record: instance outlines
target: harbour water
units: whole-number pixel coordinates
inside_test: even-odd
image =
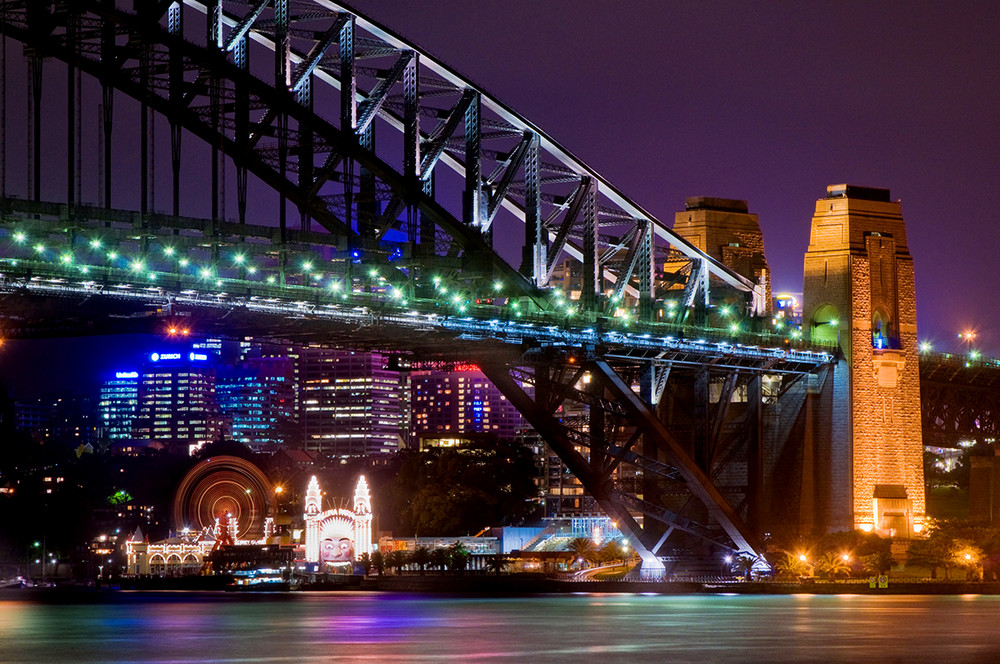
[[[269,594],[120,592],[61,598],[6,593],[0,600],[0,663],[155,663],[472,662],[697,662],[706,664],[744,662],[1000,662],[1000,596],[723,595],[688,595],[678,596],[585,594],[492,598],[344,592]]]

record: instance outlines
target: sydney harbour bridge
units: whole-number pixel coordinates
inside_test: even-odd
[[[661,559],[682,552],[761,552],[763,534],[772,528],[816,526],[820,507],[796,497],[809,484],[799,437],[808,405],[836,359],[835,347],[808,345],[768,315],[768,292],[673,232],[542,130],[446,65],[343,3],[320,0],[75,0],[0,2],[1,53],[0,252],[2,333],[8,337],[145,331],[183,316],[213,334],[307,341],[395,352],[401,363],[474,361],[518,409],[631,540],[648,569],[662,569]],[[17,67],[7,64],[9,41],[24,47]]]

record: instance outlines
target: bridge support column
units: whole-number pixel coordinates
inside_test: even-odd
[[[847,390],[834,409],[834,425],[844,432],[843,436],[831,442],[835,449],[816,452],[832,459],[844,458],[843,466],[831,469],[831,481],[844,494],[849,494],[850,514],[828,515],[826,525],[847,520],[856,528],[895,537],[909,538],[921,529],[924,512],[923,450],[920,414],[919,359],[916,328],[914,273],[899,202],[891,201],[888,190],[832,184],[826,198],[818,200],[813,218],[810,244],[804,260],[803,323],[813,340],[839,344],[844,355],[847,372]],[[850,451],[840,456],[839,449]]]

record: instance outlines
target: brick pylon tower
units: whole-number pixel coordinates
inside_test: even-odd
[[[684,211],[676,213],[673,228],[675,232],[709,255],[756,283],[761,285],[767,312],[771,310],[771,279],[770,270],[765,257],[763,235],[759,226],[758,215],[749,212],[747,201],[712,197],[687,197]],[[673,266],[668,262],[666,266],[668,272]]]
[[[828,512],[819,519],[829,530],[848,525],[870,532],[907,539],[920,530],[925,511],[914,275],[913,262],[908,250],[900,203],[890,201],[889,190],[831,184],[826,198],[818,200],[812,220],[810,244],[804,260],[803,329],[814,340],[838,343],[845,357],[832,372],[832,406],[823,416],[832,427],[827,454],[831,466],[825,474],[830,483]]]

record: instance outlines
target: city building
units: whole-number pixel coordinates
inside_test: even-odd
[[[450,371],[415,371],[410,375],[411,391],[411,432],[418,436],[426,433],[449,434],[459,441],[464,433],[489,433],[501,439],[515,440],[528,426],[519,412],[475,365],[459,365]]]
[[[216,384],[216,396],[220,411],[229,420],[232,439],[258,451],[272,449],[294,441],[297,436],[297,423],[295,419],[295,406],[296,396],[293,385],[294,365],[292,359],[285,357],[247,357],[235,365],[218,369]]]
[[[221,439],[226,433],[216,400],[214,357],[204,352],[173,346],[150,354],[147,361],[142,368],[138,394],[138,410],[133,426],[133,437],[153,441],[164,446],[170,453],[191,454],[205,444]]]
[[[379,538],[378,549],[384,556],[393,551],[400,551],[410,554],[419,547],[432,551],[436,549],[448,549],[454,547],[463,550],[468,556],[465,562],[465,569],[479,571],[490,569],[491,559],[501,552],[500,543],[497,537],[489,536],[424,537],[395,538],[389,536]],[[409,567],[414,568],[416,564],[410,563]]]
[[[302,439],[305,449],[329,457],[363,456],[393,452],[401,447],[406,427],[403,415],[403,401],[404,380],[399,372],[384,368],[385,360],[382,354],[316,347],[301,348],[299,359],[299,413]]]
[[[15,420],[17,429],[30,434],[38,440],[52,441],[76,447],[95,444],[98,427],[94,399],[88,395],[73,393],[60,393],[40,397],[36,399],[15,402]]]
[[[113,378],[104,381],[100,389],[100,396],[98,404],[98,418],[103,436],[114,441],[132,439],[132,426],[138,410],[139,371],[116,371]]]

